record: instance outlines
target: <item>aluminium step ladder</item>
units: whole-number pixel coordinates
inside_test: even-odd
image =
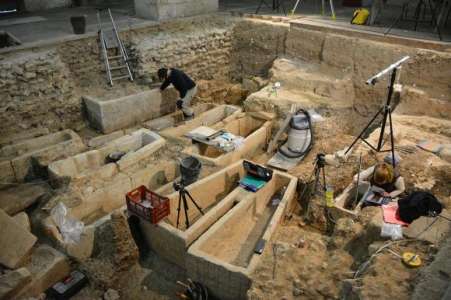
[[[127,78],[131,81],[133,81],[132,69],[130,63],[130,59],[126,50],[119,36],[117,28],[110,9],[108,7],[107,11],[111,27],[105,28],[102,27],[102,20],[101,15],[103,11],[99,10],[97,11],[98,31],[101,55],[102,55],[108,82],[113,87],[113,81]]]

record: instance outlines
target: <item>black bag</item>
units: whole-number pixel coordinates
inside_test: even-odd
[[[417,191],[410,194],[406,197],[399,200],[398,203],[398,211],[400,219],[405,222],[410,223],[422,216],[439,215],[442,211],[442,205],[435,196],[428,192],[421,191]]]

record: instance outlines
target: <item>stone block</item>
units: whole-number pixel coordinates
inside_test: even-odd
[[[155,89],[115,99],[103,100],[93,98],[88,96],[84,96],[83,100],[86,107],[88,120],[92,127],[106,133],[110,133],[116,130],[132,126],[144,121],[167,114],[175,110],[175,103],[178,98],[178,96],[174,89],[170,88],[161,93],[159,89]]]
[[[0,181],[3,183],[11,183],[15,182],[15,175],[14,170],[10,161],[8,160],[4,161],[1,161],[0,164],[0,171],[1,169],[0,176]]]
[[[100,147],[101,146],[105,144],[123,136],[124,134],[125,133],[121,130],[119,130],[106,135],[103,135],[96,137],[93,138],[88,141],[88,146],[94,148]]]
[[[38,239],[26,229],[20,225],[11,217],[7,215],[4,211],[0,209],[0,245],[2,245],[2,251],[0,251],[0,263],[11,269],[16,268],[23,264],[26,260],[30,251]]]
[[[15,270],[8,272],[0,277],[0,300],[5,300],[13,298],[18,291],[31,281],[31,274],[28,269],[24,268],[20,268]]]
[[[90,257],[93,251],[94,243],[94,238],[95,228],[92,226],[85,226],[84,230],[78,243],[67,243],[63,245],[64,248],[68,256],[72,257],[78,261],[83,261]]]
[[[24,287],[18,294],[17,298],[20,299],[39,295],[57,282],[66,277],[70,272],[70,266],[67,257],[53,248],[47,245],[41,245],[35,249],[32,254],[30,263],[25,266],[30,272],[32,276],[31,282]]]
[[[22,227],[29,231],[31,231],[31,225],[29,217],[28,217],[27,213],[23,212],[21,212],[13,216],[13,219]]]
[[[0,191],[0,209],[3,209],[6,213],[10,215],[14,215],[32,205],[42,197],[48,194],[49,190],[48,186],[44,184],[40,185],[32,185],[26,184],[24,185],[14,186]]]
[[[293,57],[302,59],[311,62],[319,62],[321,59],[322,49],[326,34],[322,32],[315,31],[303,29],[295,27],[291,27],[287,37],[286,44],[286,50],[289,55]]]

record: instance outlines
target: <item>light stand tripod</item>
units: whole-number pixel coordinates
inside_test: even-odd
[[[191,201],[203,216],[205,214],[204,213],[201,208],[196,202],[191,195],[185,188],[185,186],[182,181],[179,183],[174,183],[174,189],[179,192],[179,196],[177,212],[177,220],[176,227],[177,229],[179,225],[180,215],[181,206],[183,205],[185,217],[185,220],[186,228],[189,228],[190,224],[189,222],[188,211],[189,209],[188,205],[187,198],[186,196],[188,196]]]
[[[394,86],[396,79],[397,73],[402,63],[408,60],[410,56],[405,56],[405,57],[396,62],[380,72],[366,81],[367,84],[375,85],[379,78],[386,74],[386,73],[391,72],[390,83],[388,90],[387,100],[385,105],[379,109],[379,110],[362,131],[359,135],[352,143],[345,152],[345,156],[356,143],[360,139],[368,145],[372,149],[377,152],[392,152],[392,164],[395,168],[394,141],[393,128],[391,112],[392,112],[391,105],[392,96],[394,91]],[[377,148],[372,145],[363,137],[367,130],[375,121],[380,114],[383,114],[379,139],[378,141]],[[391,148],[388,150],[382,150],[384,139],[385,128],[387,121],[388,116],[390,131],[390,138]]]

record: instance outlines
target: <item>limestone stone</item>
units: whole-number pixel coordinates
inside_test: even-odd
[[[86,226],[82,234],[78,243],[68,243],[64,245],[65,250],[68,256],[72,257],[78,261],[83,261],[90,257],[93,251],[94,245],[94,238],[95,228],[92,226]]]
[[[111,222],[114,236],[115,246],[114,261],[119,271],[120,270],[127,270],[133,265],[138,262],[139,257],[139,253],[137,245],[136,245],[132,236],[128,225],[127,218],[123,212],[119,210],[117,210],[112,213],[111,218]]]
[[[32,276],[31,282],[24,287],[18,294],[19,299],[38,295],[46,290],[54,284],[67,276],[70,272],[70,266],[67,257],[53,248],[47,245],[41,245],[33,251],[30,263],[25,266],[30,272]]]
[[[449,221],[439,217],[435,221],[435,218],[421,217],[414,221],[407,227],[403,229],[403,234],[408,238],[416,238],[435,244],[439,244],[446,236],[450,228]],[[445,217],[451,218],[451,214],[448,209],[444,209],[441,214]],[[430,226],[434,220],[434,224]],[[429,227],[425,232],[424,230]]]
[[[31,281],[31,274],[27,268],[20,268],[15,270],[8,272],[0,277],[0,299],[3,300],[11,299],[15,294],[18,291]]]
[[[15,215],[14,215],[13,219],[21,226],[29,231],[31,231],[31,224],[28,216],[26,212],[21,212]]]
[[[26,229],[20,225],[11,217],[7,215],[4,211],[0,209],[0,245],[2,245],[2,251],[0,251],[0,263],[9,268],[16,268],[23,264],[27,258],[30,251],[38,239]]]
[[[4,190],[0,190],[0,208],[10,215],[14,215],[18,213],[28,207],[32,205],[42,197],[46,195],[50,191],[46,185],[37,185],[23,184],[25,185],[14,186],[10,188]]]

